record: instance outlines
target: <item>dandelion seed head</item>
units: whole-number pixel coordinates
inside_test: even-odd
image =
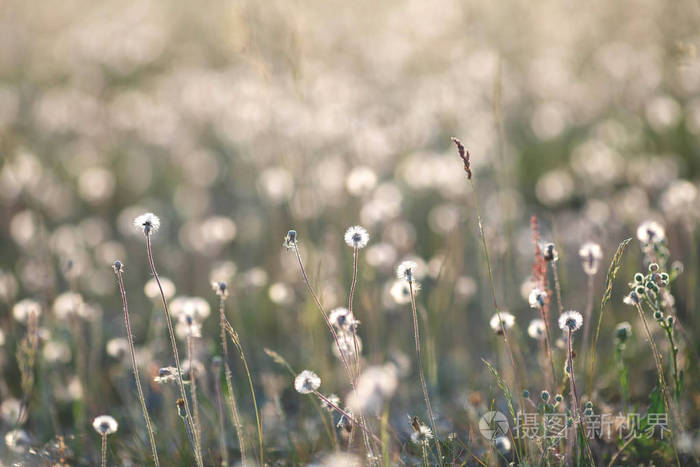
[[[77,316],[83,318],[87,318],[85,307],[82,296],[78,293],[72,292],[64,292],[56,297],[53,304],[53,314],[60,320],[64,320],[69,318],[72,316]]]
[[[227,298],[229,293],[228,290],[227,285],[225,282],[221,281],[219,282],[212,282],[211,284],[212,288],[216,294],[218,296],[222,298]]]
[[[654,244],[662,242],[665,238],[665,230],[662,225],[655,221],[645,221],[638,226],[636,234],[639,241],[643,244]]]
[[[582,261],[582,266],[586,275],[594,275],[597,273],[602,255],[602,251],[599,244],[592,242],[585,242],[579,250],[579,255]]]
[[[102,415],[95,418],[92,423],[93,427],[97,433],[104,436],[112,434],[116,432],[118,428],[118,424],[116,420],[112,417],[108,415]]]
[[[411,299],[410,290],[408,283],[404,280],[395,280],[390,289],[390,294],[395,303],[400,305],[404,305],[410,303]],[[418,293],[421,288],[420,283],[414,281],[412,285],[413,289],[414,297]]]
[[[541,319],[533,319],[530,323],[527,330],[529,336],[534,339],[539,340],[544,340],[546,336],[546,327],[544,321]]]
[[[64,364],[70,362],[71,358],[71,350],[68,344],[59,340],[50,340],[43,346],[42,355],[45,361],[49,363],[62,363]]]
[[[367,464],[362,462],[361,458],[352,454],[340,452],[335,452],[337,453],[330,454],[323,458],[322,462],[320,463],[319,467],[360,467]]]
[[[358,412],[379,414],[386,401],[390,399],[394,394],[398,386],[398,368],[392,363],[379,366],[370,366],[364,370],[358,379],[355,389],[351,391],[347,398],[347,405],[354,411]]]
[[[369,240],[369,234],[365,228],[361,226],[357,225],[348,228],[345,233],[344,238],[345,243],[350,247],[359,249],[363,248],[368,244]]]
[[[304,370],[295,377],[294,384],[295,390],[301,394],[307,394],[311,393],[315,391],[320,387],[321,381],[320,377],[315,373],[309,370]]]
[[[283,245],[284,246],[289,249],[296,248],[297,244],[297,234],[296,230],[289,230],[284,238]]]
[[[572,310],[564,312],[560,316],[558,322],[560,329],[567,332],[572,330],[572,332],[577,331],[581,327],[583,323],[583,317],[579,312]]]
[[[144,292],[147,297],[154,300],[160,300],[160,289],[157,282],[155,278],[150,278],[146,283],[144,287]],[[170,299],[175,295],[176,291],[176,287],[173,281],[166,277],[159,276],[160,283],[163,290],[163,294],[165,295],[166,299]]]
[[[122,262],[118,260],[117,260],[113,263],[112,267],[115,273],[123,272],[124,270],[124,266]]]
[[[362,340],[359,335],[344,331],[337,332],[337,344],[335,341],[332,346],[332,352],[337,358],[342,360],[341,353],[346,357],[354,357],[356,351],[361,354],[363,347]]]
[[[0,405],[0,415],[5,423],[9,425],[13,425],[19,422],[20,424],[27,420],[27,411],[22,409],[22,403],[19,399],[13,398],[5,398]],[[22,419],[20,419],[20,415],[22,415]]]
[[[40,304],[36,300],[30,299],[23,299],[15,304],[13,307],[13,316],[16,321],[23,323],[27,323],[29,319],[32,315],[38,318],[41,313],[41,308]]]
[[[416,274],[417,263],[411,260],[407,260],[402,262],[397,266],[396,273],[398,279],[402,279],[412,283]]]
[[[129,346],[128,342],[125,338],[117,337],[109,340],[106,345],[106,350],[108,355],[114,358],[120,359],[124,357],[129,351]]]
[[[555,247],[554,243],[546,243],[543,248],[543,257],[547,262],[551,262],[558,261],[558,253]]]
[[[332,412],[336,409],[332,405],[339,406],[341,401],[340,398],[337,394],[331,394],[325,397],[328,401],[322,399],[321,402],[321,407],[325,409],[330,412]]]
[[[157,232],[160,227],[160,220],[155,214],[151,213],[145,213],[135,218],[133,222],[134,225],[138,230],[143,232],[147,236],[153,233]]]
[[[158,375],[154,377],[154,382],[161,384],[172,382],[176,381],[178,377],[178,371],[176,367],[164,367],[159,369]]]
[[[204,299],[200,297],[194,297],[180,296],[173,299],[170,305],[170,312],[172,316],[178,319],[185,320],[190,319],[201,323],[203,321],[210,315],[211,311],[209,303]]]
[[[202,328],[201,323],[197,321],[190,315],[180,315],[178,322],[175,327],[175,331],[176,335],[179,339],[184,340],[188,337],[201,338],[202,336],[201,332]]]
[[[623,303],[627,305],[633,306],[637,305],[640,301],[639,295],[638,295],[636,291],[632,290],[628,295],[623,298]]]
[[[14,429],[5,434],[5,443],[8,448],[15,453],[20,454],[26,452],[29,448],[31,442],[28,434],[24,430],[18,429]]]
[[[422,444],[428,444],[433,437],[432,430],[427,426],[423,424],[419,424],[418,428],[414,430],[411,434],[411,441],[415,444],[421,445]]]
[[[547,292],[541,289],[536,287],[530,293],[528,297],[528,301],[531,308],[537,308],[544,307],[546,300],[547,296]]]
[[[507,332],[515,323],[515,317],[510,313],[506,311],[501,311],[498,313],[494,314],[490,320],[489,325],[493,331],[497,334],[501,335],[504,327]]]
[[[337,329],[341,331],[347,331],[351,332],[356,329],[359,322],[354,317],[352,313],[346,308],[342,307],[339,307],[334,309],[329,313],[328,317],[331,324]]]

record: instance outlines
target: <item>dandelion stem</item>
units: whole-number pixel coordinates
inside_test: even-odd
[[[106,457],[107,439],[107,435],[102,433],[101,438],[102,438],[101,443],[101,463],[102,467],[106,467],[107,463],[106,462]]]
[[[354,381],[351,370],[344,351],[339,341],[338,335],[329,319],[327,314],[311,285],[303,264],[297,245],[295,243],[292,247],[296,255],[297,259],[303,278],[305,284],[315,302],[323,317],[333,337],[339,352],[340,357],[348,377],[354,386]]]
[[[192,428],[194,426],[184,385],[182,378],[182,371],[170,313],[168,309],[167,302],[155,265],[152,254],[150,233],[146,233],[146,240],[147,254],[151,270],[158,286],[163,305],[169,334],[174,358],[177,370],[177,380],[181,395],[184,405],[187,421]],[[203,467],[203,462],[201,453],[201,449],[197,432],[194,430],[194,436],[193,449],[198,467]]]
[[[140,403],[147,428],[150,443],[155,466],[159,467],[159,460],[152,426],[140,380],[138,368],[135,356],[134,340],[131,328],[126,295],[121,268],[115,268],[116,275],[118,279],[121,294],[122,298],[125,323],[130,351],[131,362]]]
[[[413,279],[408,279],[411,302],[413,321],[415,346],[416,350],[418,370],[424,397],[433,432],[435,434],[436,444],[439,460],[438,464],[442,465],[442,452],[437,429],[426,384],[422,361],[420,339],[417,314],[415,302],[415,296],[413,286]]]
[[[580,408],[580,403],[575,380],[575,374],[573,364],[573,350],[572,345],[573,331],[570,327],[568,330],[568,364],[570,375],[570,380],[572,395],[572,409],[573,417],[578,425],[587,453],[590,457],[591,462],[594,462],[590,448],[587,443],[582,421],[579,415]]]
[[[353,249],[353,274],[350,288],[348,310],[349,316],[354,318],[353,305],[353,299],[355,292],[357,283],[358,271],[358,264],[359,248],[356,244]],[[354,354],[355,366],[354,385],[356,385],[360,374],[360,356],[357,333],[355,324],[353,322],[351,329],[353,338]],[[372,454],[372,448],[367,434],[363,430],[363,439],[366,449],[369,454]],[[362,422],[367,423],[362,412],[360,412],[359,417]]]
[[[241,453],[241,463],[246,466],[247,455],[245,441],[243,437],[243,430],[238,410],[232,382],[231,370],[228,361],[228,347],[226,337],[226,323],[224,298],[222,295],[219,302],[220,322],[220,336],[223,353],[224,371],[228,394],[228,400],[231,411],[232,417],[236,430],[239,441],[239,445]]]

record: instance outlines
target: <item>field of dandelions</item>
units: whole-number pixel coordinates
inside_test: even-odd
[[[0,466],[392,466],[697,465],[700,454],[700,252],[700,32],[700,9],[696,2],[635,0],[585,3],[454,0],[212,2],[8,1],[0,10]]]

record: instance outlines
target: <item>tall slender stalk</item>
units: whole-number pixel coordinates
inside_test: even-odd
[[[131,362],[139,399],[147,429],[155,466],[159,467],[159,460],[152,426],[140,380],[139,372],[135,356],[134,340],[131,328],[126,295],[123,279],[123,272],[122,263],[117,261],[114,265],[114,270],[118,279],[119,286],[122,298],[125,324],[130,351]]]
[[[344,351],[341,345],[336,331],[329,319],[327,313],[322,305],[310,283],[309,279],[304,267],[297,245],[295,240],[290,247],[294,250],[304,282],[322,315],[333,337],[341,359],[348,377],[353,384],[354,385],[351,369]]]
[[[411,306],[413,318],[414,336],[418,370],[426,406],[430,420],[432,429],[436,439],[436,444],[439,460],[439,465],[442,465],[442,450],[440,444],[437,428],[431,405],[424,374],[421,352],[420,338],[417,314],[415,302],[415,297],[412,278],[408,279],[411,302]]]
[[[101,463],[102,467],[106,467],[107,463],[106,462],[106,457],[107,439],[107,435],[102,433],[101,438]]]
[[[456,146],[460,157],[464,164],[464,169],[471,187],[472,196],[476,212],[479,231],[484,254],[486,260],[491,294],[494,307],[500,323],[505,345],[508,350],[508,352],[513,370],[513,375],[518,388],[520,407],[524,407],[522,395],[522,385],[519,380],[517,368],[506,330],[502,320],[500,310],[497,303],[494,278],[488,248],[481,218],[480,208],[477,197],[476,188],[472,178],[472,172],[470,166],[470,154],[465,148],[461,141],[453,137],[452,140]],[[515,453],[520,456],[517,448]],[[548,326],[547,320],[544,321]],[[527,444],[525,446],[527,450]]]
[[[587,351],[590,332],[590,324],[593,308],[594,276],[593,274],[587,274],[587,297],[586,306],[584,314],[583,335],[583,340],[581,362],[582,375],[584,388],[584,394],[585,392],[585,378],[586,362],[588,355]],[[588,389],[592,391],[592,388]]]
[[[353,273],[349,295],[348,310],[349,316],[354,318],[353,305],[353,299],[357,284],[359,247],[356,243],[353,248]],[[356,326],[353,324],[351,328],[353,340],[355,365],[354,384],[355,386],[360,375],[360,354]],[[366,432],[363,431],[363,442],[368,453],[373,459],[373,450]],[[363,413],[359,412],[359,417],[362,423],[366,425],[366,420]]]
[[[356,391],[357,385],[345,351],[340,344],[338,335],[316,293],[311,285],[300,254],[296,238],[296,233],[294,230],[294,236],[290,238],[291,231],[290,231],[284,245],[289,249],[293,249],[305,284],[317,307],[321,313],[328,328],[332,335],[337,348],[339,356],[343,365],[348,378],[354,391]],[[367,443],[368,454],[372,456],[372,450]],[[373,433],[372,435],[373,439],[378,439]],[[358,344],[353,337],[354,345]],[[354,293],[354,286],[351,295],[351,297]]]
[[[177,379],[180,392],[183,402],[187,421],[191,428],[194,424],[189,405],[182,377],[182,371],[170,313],[168,309],[167,302],[155,265],[152,254],[150,231],[146,231],[146,238],[147,255],[151,271],[157,283],[163,304],[163,308],[170,338],[173,355],[177,370]],[[200,443],[197,431],[193,429],[193,436],[194,440],[193,447],[195,457],[198,467],[203,467],[203,463]]]
[[[247,458],[246,445],[243,435],[243,428],[241,423],[232,382],[232,375],[228,360],[228,346],[226,336],[226,327],[225,306],[224,302],[226,293],[225,290],[220,295],[219,305],[220,323],[220,336],[223,354],[224,370],[225,379],[228,393],[227,397],[233,420],[239,441],[239,445],[241,453],[241,462],[245,467]]]
[[[189,367],[189,375],[191,396],[193,405],[193,430],[197,433],[197,437],[201,437],[201,429],[199,413],[199,406],[197,396],[197,382],[196,380],[197,376],[194,361],[194,340],[190,332],[186,337],[188,363]]]
[[[215,376],[215,385],[214,383],[215,390],[217,413],[219,425],[219,436],[221,463],[222,466],[228,467],[229,464],[228,459],[228,451],[226,446],[225,427],[223,403],[220,384],[221,380],[221,359],[217,355],[212,362],[212,371]]]
[[[570,381],[573,401],[572,405],[573,410],[572,411],[574,420],[576,420],[583,440],[586,452],[589,457],[591,462],[594,464],[593,456],[587,441],[581,417],[579,416],[580,408],[580,401],[577,390],[575,379],[575,373],[573,365],[573,352],[572,343],[573,329],[569,327],[568,332],[568,364],[570,375]]]
[[[244,352],[237,334],[227,319],[225,322],[225,328],[235,345],[239,353],[244,366],[248,381],[254,407],[255,414],[258,433],[258,437],[260,454],[260,464],[264,466],[263,454],[264,456],[263,443],[263,436],[262,425],[256,397],[251,375],[247,361]]]

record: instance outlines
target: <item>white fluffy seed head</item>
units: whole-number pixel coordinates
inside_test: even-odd
[[[407,260],[400,263],[397,267],[396,272],[397,278],[412,282],[415,278],[417,263],[411,260]]]
[[[139,216],[134,219],[133,223],[136,228],[144,233],[144,235],[149,235],[156,232],[160,226],[160,220],[155,214],[151,213],[146,213]]]
[[[320,387],[321,381],[320,377],[315,373],[309,370],[304,370],[296,376],[294,382],[294,386],[296,391],[302,394],[307,394],[311,393],[315,391]]]
[[[600,261],[602,258],[602,251],[599,244],[592,242],[587,242],[582,245],[579,251],[579,255],[582,261],[582,265],[585,273],[588,275],[594,275],[597,273]]]
[[[420,424],[416,430],[411,433],[411,441],[415,444],[428,444],[430,440],[434,437],[432,431],[427,425]]]
[[[366,229],[361,226],[357,225],[355,226],[349,227],[345,233],[344,238],[346,244],[351,247],[360,249],[365,247],[369,241],[369,234]]]
[[[572,311],[567,311],[561,314],[558,321],[559,326],[562,331],[568,332],[569,330],[573,332],[577,331],[582,326],[583,322],[583,318],[581,314],[577,311],[571,310]]]
[[[657,222],[653,221],[646,221],[639,225],[636,233],[639,241],[644,244],[653,244],[661,242],[665,239],[665,230],[663,226]]]
[[[544,340],[546,333],[546,329],[544,321],[541,319],[533,319],[530,323],[527,330],[530,337],[537,340]]]
[[[506,311],[501,311],[498,313],[494,314],[490,320],[489,324],[491,328],[495,333],[499,334],[503,334],[503,327],[507,331],[514,325],[515,321],[515,317],[510,313]]]
[[[546,291],[539,288],[534,288],[530,293],[528,299],[529,304],[533,308],[539,308],[544,306],[546,301],[547,295]]]
[[[116,420],[112,417],[108,415],[102,415],[97,417],[93,421],[93,427],[97,433],[104,436],[115,433],[118,428],[118,424]]]

